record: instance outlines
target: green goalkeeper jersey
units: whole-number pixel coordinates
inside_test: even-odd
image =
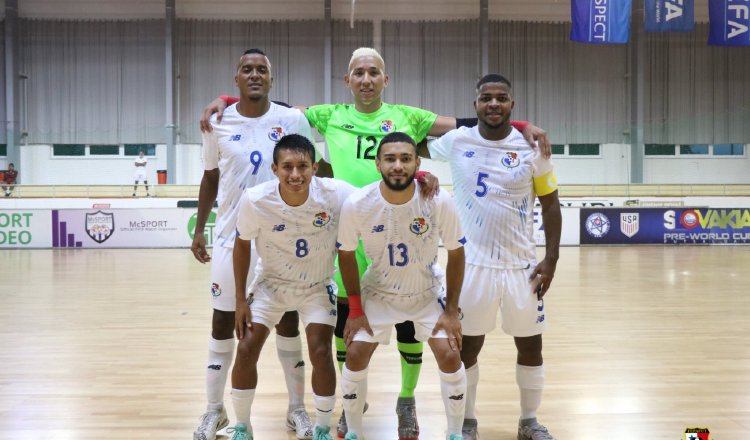
[[[327,147],[327,160],[333,168],[335,177],[360,188],[383,178],[374,166],[378,144],[383,137],[390,133],[397,131],[406,133],[418,143],[424,139],[437,118],[436,114],[426,110],[408,106],[383,103],[377,111],[372,113],[360,113],[353,104],[335,104],[317,105],[306,108],[305,115],[310,123],[314,127],[324,136]]]

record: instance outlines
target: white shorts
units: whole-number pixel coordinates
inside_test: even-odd
[[[422,342],[426,341],[432,338],[447,338],[447,333],[442,329],[433,337],[432,332],[439,318],[443,312],[443,307],[439,304],[438,295],[408,296],[403,297],[397,296],[385,298],[383,294],[368,294],[363,291],[363,309],[373,333],[371,337],[365,330],[361,330],[355,335],[354,340],[372,343],[389,344],[394,325],[407,321],[413,321],[415,329],[415,339]]]
[[[462,327],[463,334],[469,336],[478,336],[487,334],[496,328],[499,308],[502,328],[505,333],[515,337],[528,337],[543,333],[547,324],[543,300],[538,300],[528,279],[534,268],[533,266],[526,269],[495,269],[467,264],[466,266],[462,291],[459,302],[463,316]]]
[[[218,245],[213,247],[211,258],[210,290],[212,307],[217,310],[229,312],[234,312],[236,307],[234,274],[233,269],[233,248],[229,248]],[[257,262],[257,254],[253,242],[251,245],[251,262],[247,279],[249,284],[253,280],[255,269]]]
[[[141,167],[136,167],[138,168],[134,171],[133,178],[135,182],[142,181],[146,181],[147,179],[146,174],[146,170]]]
[[[270,329],[279,323],[284,313],[296,310],[305,327],[312,323],[328,325],[334,327],[336,323],[336,291],[335,284],[332,280],[327,283],[322,283],[315,288],[298,293],[280,292],[272,287],[267,281],[261,281],[255,284],[252,291],[253,296],[250,308],[252,316],[252,322],[260,323]]]

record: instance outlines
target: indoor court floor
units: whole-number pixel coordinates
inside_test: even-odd
[[[130,250],[4,250],[0,251],[0,335],[0,438],[74,440],[190,439],[205,407],[204,377],[210,321],[208,294],[208,268],[195,261],[188,249]],[[743,338],[750,333],[750,246],[644,246],[640,247],[562,247],[556,277],[545,301],[549,323],[545,341],[546,386],[539,418],[559,440],[681,440],[687,427],[709,427],[712,440],[746,439],[750,430],[750,343]],[[488,336],[480,361],[480,380],[477,405],[482,440],[514,440],[519,409],[515,373],[515,350],[511,338],[497,330]],[[371,364],[368,399],[371,407],[364,419],[368,440],[394,440],[396,436],[395,404],[400,382],[399,361],[393,344],[379,347]],[[252,416],[256,440],[292,440],[294,436],[285,432],[286,390],[271,337],[259,364],[260,379]],[[442,440],[445,425],[436,366],[432,354],[426,354],[416,399],[422,440]],[[232,421],[231,399],[227,390],[225,401]],[[311,391],[308,384],[307,407],[312,415]],[[340,413],[340,400],[333,416],[336,421]]]

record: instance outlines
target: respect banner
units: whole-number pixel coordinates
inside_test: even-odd
[[[602,44],[607,43],[627,43],[629,39],[629,33],[631,9],[631,0],[571,0],[571,6],[572,28],[570,37],[573,41]]]

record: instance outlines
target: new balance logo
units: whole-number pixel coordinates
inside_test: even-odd
[[[468,158],[472,158],[475,154],[475,152],[473,151],[468,151],[464,152],[463,156]]]
[[[344,394],[342,399],[351,400],[357,399],[357,394],[355,393],[351,393],[353,394]]]
[[[305,365],[304,361],[302,360],[300,361],[296,364],[294,368],[296,369],[297,368],[304,367]]]
[[[545,315],[543,314],[541,315],[539,315],[536,321],[537,324],[543,323],[545,319]]]
[[[374,233],[383,232],[384,230],[384,225],[374,225],[371,232]]]
[[[221,365],[213,364],[211,365],[209,365],[208,368],[213,370],[220,371],[221,369]]]
[[[353,125],[349,124],[343,124],[341,127],[345,129],[353,129],[354,127]]]
[[[451,400],[455,400],[458,401],[463,400],[464,396],[464,394],[459,394],[461,395],[457,395],[449,396],[450,401]]]
[[[274,231],[272,232],[283,231],[284,231],[285,227],[285,225],[284,224],[280,224],[278,225],[274,225],[272,230]]]
[[[232,141],[239,141],[241,139],[241,135],[239,134],[234,135],[230,136],[229,140]]]

